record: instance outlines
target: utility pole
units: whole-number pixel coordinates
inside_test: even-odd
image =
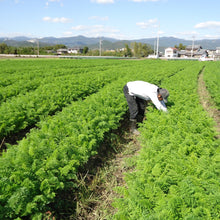
[[[156,58],[159,58],[159,36],[160,28],[160,24],[159,22],[158,28],[157,41],[157,47],[156,54]]]
[[[194,40],[195,36],[191,37],[193,38],[192,43],[191,58],[193,57],[194,44]]]
[[[156,55],[156,38],[154,41],[154,55]]]
[[[101,56],[102,46],[102,41],[100,37],[99,48],[99,56]]]
[[[37,45],[37,53],[39,57],[39,40],[37,39],[33,39],[35,40],[30,40],[28,41],[34,44],[36,43]],[[33,44],[33,46],[34,46],[34,45]]]
[[[37,39],[36,38],[38,50],[38,57],[39,55],[39,40]]]

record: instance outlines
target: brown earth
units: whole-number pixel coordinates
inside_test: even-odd
[[[68,213],[63,213],[68,210],[61,210],[64,212],[58,214],[57,211],[51,211],[56,215],[62,218],[68,219],[87,220],[103,220],[112,215],[117,211],[111,206],[115,198],[121,196],[114,191],[115,187],[125,185],[124,176],[125,172],[132,172],[135,166],[134,158],[137,156],[140,149],[140,145],[137,139],[137,136],[131,135],[128,128],[128,118],[127,114],[125,118],[121,123],[121,125],[118,130],[112,132],[113,136],[110,136],[102,146],[96,156],[94,156],[78,175],[78,193],[70,192],[73,195],[63,195],[64,199],[70,196],[69,203],[74,197],[77,204],[76,207],[76,214],[71,213],[74,210],[69,210]],[[218,134],[215,138],[220,138],[220,113],[215,106],[206,88],[203,78],[203,73],[201,72],[198,79],[198,93],[200,98],[200,102],[208,113],[215,121]],[[3,139],[0,145],[2,148],[6,140]],[[15,140],[11,141],[13,143],[17,141],[17,137]]]
[[[84,190],[89,192],[88,196],[87,194],[88,200],[84,201],[81,197],[81,201],[78,202],[77,209],[78,212],[75,217],[78,220],[103,220],[107,218],[107,216],[111,216],[117,211],[112,205],[113,200],[121,196],[115,192],[115,188],[119,186],[125,186],[124,175],[127,172],[132,172],[135,166],[134,164],[134,160],[130,159],[137,156],[140,148],[140,145],[137,139],[137,136],[133,135],[129,132],[129,128],[128,124],[129,120],[127,117],[122,123],[119,129],[113,132],[118,136],[115,140],[111,141],[111,146],[113,142],[114,153],[111,149],[110,155],[104,156],[102,152],[100,157],[100,151],[95,158],[95,163],[97,163],[97,156],[101,162],[97,168],[97,164],[91,166],[91,160],[89,163],[90,170],[88,169],[86,175],[79,178],[81,178],[85,188]],[[109,148],[109,142],[106,143],[107,148]],[[91,167],[95,167],[95,170],[91,171]],[[103,145],[102,147],[101,147],[103,152]]]
[[[109,134],[107,134],[96,155],[90,158],[87,164],[82,166],[78,171],[77,180],[73,180],[78,186],[57,194],[56,201],[60,201],[59,207],[57,207],[57,203],[50,204],[46,216],[52,219],[53,215],[55,219],[84,220],[101,220],[107,219],[108,216],[112,216],[117,210],[111,205],[115,198],[120,198],[120,195],[115,190],[116,187],[121,186],[126,186],[124,179],[125,173],[134,171],[136,163],[135,157],[136,158],[139,152],[140,146],[137,136],[130,133],[129,128],[129,118],[127,113],[121,123],[120,127],[116,130],[112,130]]]
[[[200,73],[198,80],[198,92],[200,100],[200,102],[205,110],[208,112],[209,116],[213,118],[216,124],[216,129],[217,133],[216,138],[219,138],[220,136],[220,112],[215,105],[215,104],[212,99],[206,87],[205,83],[203,79],[203,72]]]
[[[114,192],[114,188],[118,186],[122,186],[125,184],[124,179],[124,172],[130,172],[134,169],[134,165],[133,167],[126,164],[126,160],[133,157],[133,156],[137,156],[140,148],[140,145],[138,141],[136,136],[132,136],[128,133],[125,133],[123,136],[124,141],[119,141],[120,145],[121,152],[115,154],[114,158],[113,158],[107,162],[111,167],[104,178],[104,182],[100,182],[96,185],[99,189],[96,199],[97,199],[94,203],[92,207],[87,207],[87,210],[82,204],[81,211],[77,217],[77,219],[82,220],[84,219],[89,220],[95,220],[106,219],[105,216],[111,216],[116,211],[111,205],[115,197],[116,199],[119,195]],[[198,91],[200,102],[203,106],[204,110],[208,112],[209,116],[213,118],[216,123],[216,127],[217,133],[216,138],[220,138],[220,112],[215,105],[205,85],[203,78],[203,72],[200,73],[198,80]],[[96,178],[100,178],[97,176],[100,175],[102,171],[97,174]],[[126,127],[126,124],[121,127]],[[97,183],[95,179],[95,184]]]

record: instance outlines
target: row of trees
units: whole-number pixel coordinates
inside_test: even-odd
[[[64,49],[68,48],[65,45],[59,44],[52,46],[41,46],[39,47],[35,46],[18,47],[8,46],[8,45],[4,43],[0,43],[0,54],[25,54],[29,55],[34,54],[38,54],[42,55],[56,53],[57,50],[62,48]],[[131,45],[125,44],[125,48],[119,50],[109,51],[102,51],[102,56],[111,56],[138,57],[136,58],[146,57],[150,54],[153,54],[154,51],[152,49],[150,45],[134,42],[135,43],[131,43]],[[95,56],[96,56],[100,55],[100,51],[98,49],[94,50],[89,50],[89,48],[84,46],[83,50],[82,55]]]
[[[186,46],[181,43],[178,45],[173,46],[179,50],[185,50],[186,48]]]
[[[102,51],[102,53],[101,55],[106,56],[111,56],[128,57],[138,57],[136,58],[146,57],[154,52],[150,46],[149,45],[135,42],[130,44],[132,45],[130,46],[127,44],[125,44],[125,48],[118,49],[110,51]],[[89,50],[87,54],[87,55],[96,56],[100,55],[100,53],[101,52],[97,49],[95,50]]]
[[[48,54],[49,51],[56,51],[61,48],[66,48],[66,46],[62,44],[58,44],[53,46],[39,46],[41,47],[27,46],[22,47],[8,46],[8,45],[4,43],[0,43],[0,54],[25,54],[30,55],[39,54],[37,53],[44,55],[44,54]]]
[[[135,42],[133,44],[133,52],[135,57],[147,57],[150,53],[151,55],[154,51],[152,49],[149,45]]]

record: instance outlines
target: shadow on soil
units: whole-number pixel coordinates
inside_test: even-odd
[[[104,192],[105,188],[105,184],[103,184],[103,180],[98,180],[98,176],[101,169],[108,169],[109,165],[125,148],[130,142],[134,141],[134,137],[129,134],[129,114],[127,113],[124,118],[120,123],[120,127],[117,129],[112,131],[107,134],[104,141],[99,148],[97,155],[91,157],[87,164],[83,165],[79,170],[77,177],[77,181],[74,181],[76,185],[76,188],[68,188],[68,184],[66,190],[60,191],[57,195],[54,203],[49,205],[48,210],[50,210],[51,216],[53,216],[57,219],[73,219],[82,220],[95,219],[91,213],[97,208],[97,204],[101,202],[96,199]],[[123,181],[121,176],[117,176],[117,181]]]

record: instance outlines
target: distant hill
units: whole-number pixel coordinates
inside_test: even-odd
[[[47,37],[39,39],[40,46],[52,45],[59,44],[63,44],[69,47],[82,47],[87,46],[91,49],[99,48],[100,38],[96,38],[92,37],[91,38],[83,36],[75,36],[73,37],[58,38],[52,37]],[[102,49],[112,49],[121,48],[125,47],[125,43],[129,45],[133,42],[138,42],[145,43],[149,45],[153,48],[156,43],[156,38],[150,38],[131,40],[120,40],[112,38],[101,37],[102,43]],[[181,43],[184,45],[192,45],[192,41],[188,40],[180,39],[172,37],[160,37],[159,42],[160,47],[159,50],[164,52],[164,48],[169,47],[173,47]],[[35,40],[31,38],[23,36],[18,37],[10,38],[0,38],[0,43],[4,42],[8,45],[17,47],[22,46],[33,46],[33,43],[29,42],[29,40]],[[196,45],[201,45],[205,49],[216,49],[216,47],[220,47],[220,39],[215,40],[215,39],[206,39],[202,40],[195,40],[194,43]]]
[[[171,37],[162,37],[159,39],[159,43],[160,47],[166,48],[169,47],[175,47],[173,46],[178,45],[181,43],[184,45],[192,45],[192,40],[187,40]],[[216,47],[220,47],[220,39],[206,39],[202,40],[195,40],[194,43],[196,45],[201,45],[203,49],[216,49]],[[136,40],[136,42],[140,42],[152,45],[154,45],[154,42],[157,40],[154,38],[150,38],[146,39],[142,39]]]
[[[35,39],[24,37],[16,37],[14,38],[0,38],[0,43],[4,43],[8,45],[8,46],[19,47],[32,47],[37,45],[37,43],[30,42],[30,40],[35,40]],[[40,47],[41,46],[50,46],[55,44],[52,43],[46,43],[42,42],[39,40]]]

